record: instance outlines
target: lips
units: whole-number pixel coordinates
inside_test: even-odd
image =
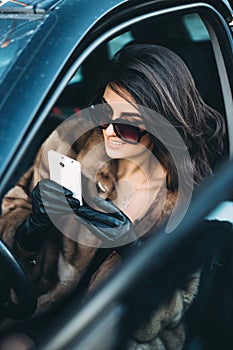
[[[117,148],[125,144],[126,143],[121,140],[117,139],[110,138],[105,141],[107,141],[107,145],[111,148]]]

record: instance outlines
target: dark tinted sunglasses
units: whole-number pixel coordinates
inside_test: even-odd
[[[110,105],[104,101],[99,104],[91,105],[89,109],[91,117],[94,123],[98,125],[98,127],[102,129],[106,129],[111,123],[113,126],[113,128],[116,135],[125,142],[132,144],[136,144],[140,142],[142,136],[149,132],[145,130],[142,131],[139,127],[126,123],[130,121],[122,123],[123,118],[119,118],[112,120],[113,111]],[[127,113],[124,114],[127,115]],[[129,116],[132,117],[132,115]]]

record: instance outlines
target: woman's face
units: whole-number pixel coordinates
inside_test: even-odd
[[[139,142],[135,144],[131,144],[124,141],[116,135],[112,124],[108,124],[110,125],[105,129],[103,129],[103,134],[105,143],[105,147],[107,155],[113,159],[132,159],[136,157],[141,157],[148,155],[148,149],[151,150],[153,149],[153,143],[151,137],[149,133],[145,133],[141,138]],[[124,90],[122,90],[124,98],[115,93],[108,85],[105,90],[103,95],[103,99],[111,108],[113,113],[112,120],[119,119],[125,120],[131,124],[139,127],[142,131],[146,129],[142,118],[138,111],[134,106],[136,106],[136,102],[128,92]],[[127,102],[130,101],[131,103]]]

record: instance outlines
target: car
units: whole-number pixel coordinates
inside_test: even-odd
[[[227,130],[222,157],[215,160],[216,177],[202,190],[177,229],[177,234],[171,244],[174,249],[174,256],[185,249],[186,237],[194,238],[193,231],[203,217],[215,218],[233,223],[233,165],[231,159],[233,155],[233,10],[229,1],[225,0],[146,0],[76,0],[26,0],[22,1],[2,0],[0,4],[0,153],[1,199],[31,165],[41,144],[51,132],[73,115],[88,108],[111,59],[120,48],[131,43],[154,43],[170,48],[180,56],[188,66],[205,101],[224,116],[227,126]],[[3,322],[1,334],[9,330],[25,331],[40,340],[37,347],[45,350],[72,349],[120,349],[140,322],[142,310],[149,312],[149,291],[141,285],[142,276],[153,275],[161,279],[162,271],[167,270],[171,284],[161,283],[161,294],[157,298],[157,305],[162,299],[161,295],[166,295],[171,285],[175,285],[178,272],[183,264],[167,268],[166,260],[169,249],[166,241],[158,243],[157,237],[138,254],[132,254],[126,262],[124,269],[117,270],[83,306],[74,293],[50,314],[37,319],[32,317],[36,307],[36,296],[32,285],[20,263],[3,241],[0,246],[1,278],[4,286],[0,299],[2,318],[22,319],[9,326]],[[197,336],[190,340],[189,349],[203,350],[201,338]],[[10,287],[15,290],[19,304],[11,303],[8,297]],[[159,256],[153,266],[149,258],[155,254]],[[141,307],[137,309],[138,303],[135,293],[140,297]]]

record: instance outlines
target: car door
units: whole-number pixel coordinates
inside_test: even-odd
[[[232,9],[227,1],[155,1],[73,1],[65,0],[60,2],[47,2],[36,4],[33,13],[13,12],[8,11],[7,19],[11,21],[9,25],[13,26],[12,17],[33,23],[31,30],[27,29],[28,39],[25,46],[18,51],[16,59],[2,80],[1,89],[2,100],[0,106],[2,126],[2,189],[2,196],[7,192],[31,164],[40,145],[53,130],[75,113],[87,108],[98,90],[101,77],[105,74],[110,60],[120,48],[131,43],[153,43],[166,46],[181,56],[190,69],[204,100],[223,115],[228,125],[223,158],[230,159],[233,153],[233,107],[232,103],[233,69],[232,20]],[[74,303],[63,321],[61,312],[57,326],[57,320],[52,317],[51,322],[58,331],[51,332],[44,331],[44,349],[119,349],[119,341],[131,336],[141,316],[135,313],[135,321],[127,328],[127,320],[134,319],[134,290],[140,283],[140,277],[133,266],[137,266],[135,256],[129,263],[124,275],[117,274],[107,286],[78,313],[80,306]],[[218,196],[212,199],[213,203],[202,210],[206,216],[220,201],[229,200],[231,206],[232,199],[224,186],[222,193],[216,192]],[[145,255],[141,271],[147,273],[150,263]],[[201,215],[199,211],[195,217],[198,223]],[[216,169],[221,161],[216,157]],[[1,19],[5,20],[6,15],[3,10]],[[226,167],[226,174],[231,171]]]

